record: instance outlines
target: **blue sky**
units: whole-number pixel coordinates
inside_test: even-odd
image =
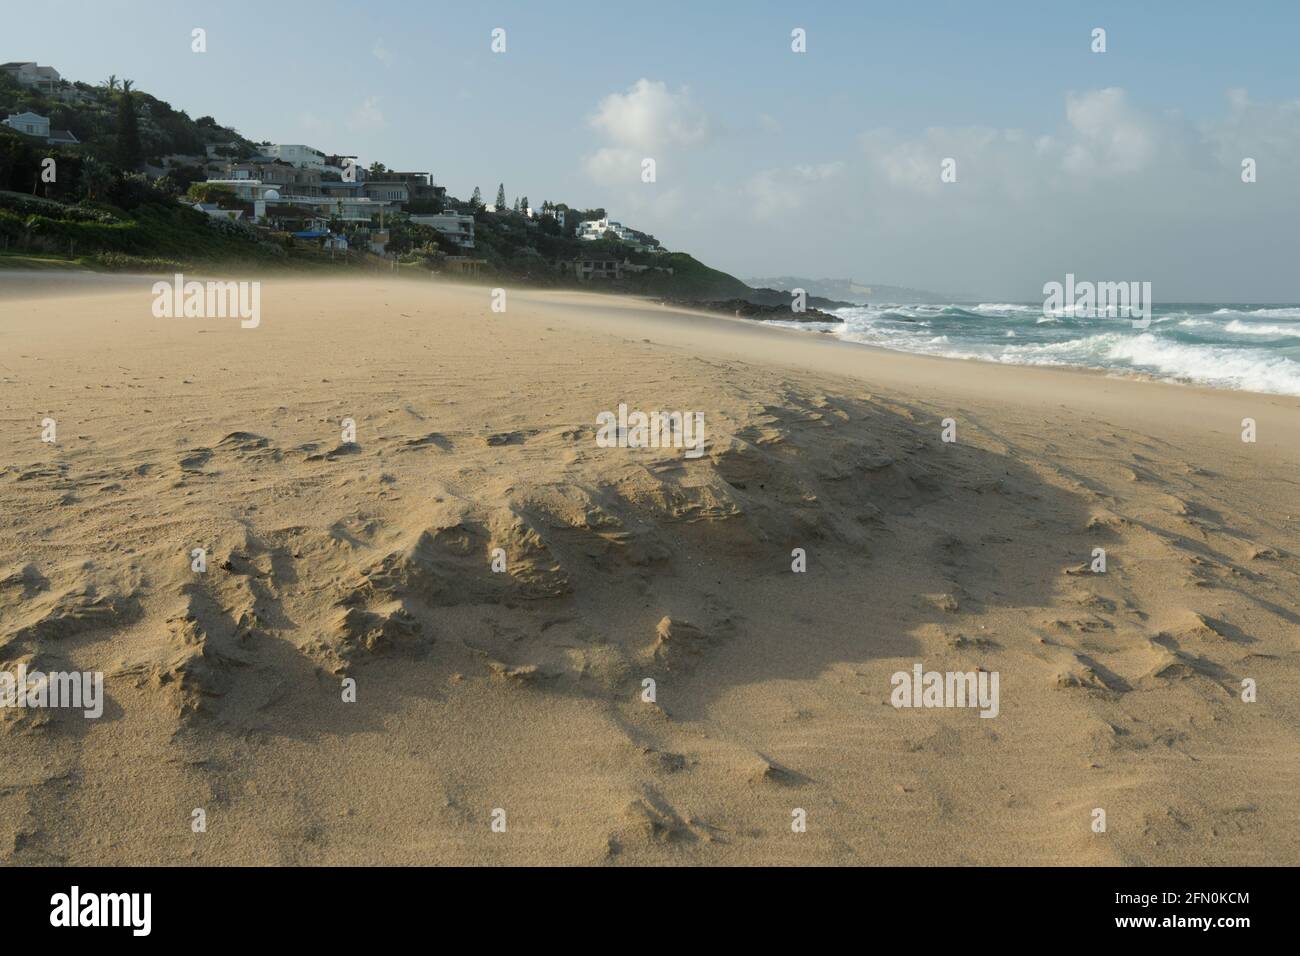
[[[210,114],[254,139],[305,143],[406,169],[426,169],[458,196],[479,185],[489,200],[503,181],[509,195],[607,207],[613,215],[734,274],[840,276],[1008,298],[1036,298],[1042,283],[1071,271],[1107,279],[1147,278],[1172,299],[1300,299],[1294,242],[1300,126],[1296,41],[1300,5],[1292,3],[911,3],[543,3],[461,4],[390,1],[383,4],[57,0],[40,4],[5,3],[0,57],[51,63],[67,77],[95,83],[114,73],[195,116]],[[1248,155],[1260,162],[1259,182],[1243,185],[1237,166]],[[955,158],[958,182],[938,187],[939,161]],[[644,155],[658,162],[656,184],[638,181]],[[208,53],[190,52],[193,27],[207,29]],[[790,52],[793,27],[807,30],[808,53]],[[1104,55],[1089,50],[1094,26],[1108,31]],[[495,27],[506,29],[507,53],[488,49]]]

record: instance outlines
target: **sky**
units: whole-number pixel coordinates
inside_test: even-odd
[[[1155,301],[1300,302],[1300,55],[1300,2],[1277,0],[1240,4],[1194,0],[1133,2],[758,2],[448,3],[389,0],[381,4],[163,0],[0,0],[0,61],[37,59],[70,79],[96,83],[113,73],[195,117],[209,114],[255,141],[301,143],[406,170],[424,170],[462,199],[477,185],[490,203],[503,182],[508,196],[607,208],[611,216],[739,277],[787,275],[903,285],[994,301],[1038,301],[1049,280],[1151,281]],[[192,52],[193,29],[206,30],[207,51]],[[795,29],[805,31],[806,52],[792,50]],[[654,182],[642,182],[646,158],[655,160]],[[1246,159],[1254,160],[1255,182],[1241,181]],[[1096,29],[1105,30],[1105,52],[1093,52]],[[505,52],[491,49],[497,29],[504,30]]]

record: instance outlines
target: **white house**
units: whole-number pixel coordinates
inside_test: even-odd
[[[298,144],[279,144],[266,147],[266,154],[296,167],[324,171],[326,164],[326,155],[321,151],[306,145]]]
[[[604,218],[599,220],[587,220],[580,223],[577,234],[578,238],[588,240],[597,240],[603,238],[606,232],[612,232],[619,240],[632,241],[630,234],[621,223]]]
[[[49,119],[29,111],[22,113],[10,115],[4,120],[3,124],[25,134],[39,137],[43,139],[48,139],[50,135],[50,126]]]
[[[40,66],[35,61],[15,61],[0,64],[0,70],[8,74],[23,86],[34,88],[44,93],[52,93],[57,87],[61,79],[59,72],[52,67]]]
[[[463,248],[474,248],[474,216],[449,212],[433,215],[411,215],[410,221],[419,224],[429,226],[446,235]]]

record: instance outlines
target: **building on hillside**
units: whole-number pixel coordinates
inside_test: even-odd
[[[258,179],[210,179],[206,180],[207,185],[223,186],[232,190],[239,201],[252,203],[269,198],[274,199],[280,199],[280,187],[276,184],[264,183]]]
[[[340,180],[351,182],[363,182],[370,177],[367,169],[357,164],[355,155],[331,154],[325,157],[325,162],[322,173],[337,175]]]
[[[22,113],[9,115],[2,123],[7,126],[27,135],[48,139],[50,135],[50,128],[49,119],[33,112],[28,111]]]
[[[474,247],[474,219],[472,215],[466,215],[450,212],[444,212],[439,214],[427,215],[410,215],[410,222],[429,226],[452,239],[457,245],[468,249]]]
[[[326,180],[321,180],[320,187],[322,195],[333,198],[356,198],[364,196],[363,182]]]
[[[598,220],[590,220],[582,221],[577,228],[576,235],[578,239],[595,240],[605,238],[607,234],[611,234],[618,240],[633,245],[637,251],[648,252],[656,252],[663,251],[657,240],[645,233],[625,226],[618,222],[606,218]]]
[[[433,184],[431,174],[427,172],[402,172],[390,170],[378,175],[377,179],[387,182],[401,182],[407,185],[409,196],[411,202],[440,202],[445,198],[446,188]]]
[[[321,197],[281,197],[277,195],[266,195],[262,200],[254,203],[254,220],[261,221],[275,216],[278,206],[289,205],[313,210],[325,220],[335,219],[351,225],[366,224],[392,210],[389,203],[375,201],[362,197],[341,198],[329,196]]]
[[[332,217],[348,223],[369,223],[375,218],[394,211],[391,204],[362,197],[349,199],[320,200],[318,207]]]
[[[47,142],[52,145],[79,145],[81,141],[69,130],[56,129],[51,128]]]
[[[560,275],[571,275],[580,281],[587,281],[595,279],[612,280],[622,279],[624,274],[623,263],[615,259],[593,259],[578,257],[571,260],[562,260],[555,264]]]
[[[578,238],[586,240],[597,240],[605,237],[606,233],[612,233],[621,241],[629,238],[629,231],[620,223],[607,218],[582,221],[579,225],[577,233]]]
[[[53,93],[61,81],[61,77],[58,71],[51,67],[38,65],[35,61],[16,61],[0,64],[0,70],[10,75],[15,81],[24,86],[35,89],[46,94]]]
[[[319,197],[322,193],[320,172],[309,168],[301,168],[281,162],[265,163],[244,162],[228,164],[225,178],[238,180],[242,179],[257,180],[278,189],[283,196],[306,197]]]
[[[321,151],[309,146],[300,144],[275,144],[264,148],[266,154],[296,167],[315,170],[319,173],[323,171],[326,165],[326,155]]]
[[[400,206],[410,201],[411,197],[411,187],[405,182],[386,179],[387,174],[381,174],[382,179],[371,179],[362,184],[362,192],[367,198],[394,203]]]

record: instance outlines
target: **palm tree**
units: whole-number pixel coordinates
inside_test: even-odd
[[[88,198],[93,199],[100,198],[107,190],[112,182],[112,170],[108,165],[96,159],[92,156],[83,157],[81,172],[78,184],[81,192]]]
[[[115,92],[117,89],[118,83],[116,75],[110,75],[103,85],[111,92]]]

